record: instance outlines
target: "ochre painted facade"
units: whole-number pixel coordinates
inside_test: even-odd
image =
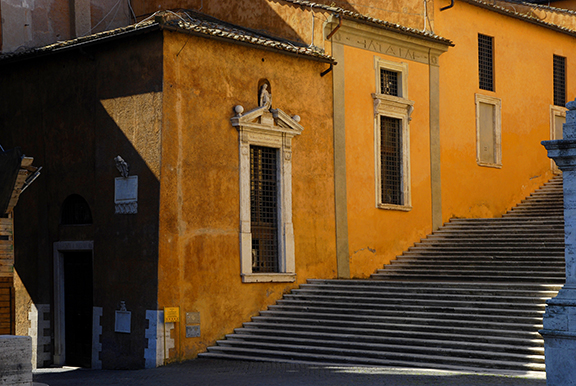
[[[455,44],[448,55],[441,56],[440,63],[442,77],[441,98],[442,194],[443,220],[447,221],[453,217],[496,217],[510,208],[551,177],[550,165],[540,141],[550,139],[550,108],[553,103],[553,55],[559,55],[567,58],[567,101],[575,98],[570,75],[573,71],[576,38],[557,32],[457,1],[455,7],[442,13],[442,18],[437,18],[437,29],[445,36],[450,36]],[[479,166],[476,161],[475,93],[500,98],[502,105],[501,127],[502,135],[502,168],[496,168]],[[494,37],[494,68],[495,92],[479,89],[477,46],[478,33]]]
[[[345,46],[345,78],[354,81],[351,86],[346,87],[345,97],[346,113],[346,144],[348,227],[350,264],[351,277],[366,277],[398,255],[422,235],[430,233],[432,229],[431,210],[429,119],[429,108],[428,65],[413,62],[409,63],[409,70],[406,80],[408,84],[408,98],[415,101],[410,123],[410,162],[412,211],[405,211],[382,209],[376,208],[376,166],[377,158],[375,142],[374,104],[371,95],[376,92],[376,81],[379,71],[374,68],[375,57],[395,63],[408,63],[400,59],[353,47]]]
[[[159,289],[158,302],[160,308],[178,306],[184,318],[186,312],[200,312],[201,338],[185,338],[184,322],[176,331],[175,351],[170,360],[192,357],[270,304],[308,278],[335,278],[336,272],[334,223],[333,166],[324,160],[333,158],[332,139],[331,76],[320,77],[320,73],[328,67],[326,63],[289,57],[285,55],[187,35],[176,32],[164,32],[164,86],[160,222]],[[240,224],[239,181],[239,142],[237,129],[231,125],[230,118],[234,116],[233,106],[242,105],[247,111],[258,106],[258,81],[265,78],[271,83],[272,107],[301,116],[302,134],[292,140],[292,208],[297,276],[295,283],[242,283],[240,271],[239,228]]]
[[[159,9],[191,8],[229,22],[323,49],[335,58],[337,64],[260,47],[160,27],[124,40],[103,39],[86,51],[74,49],[42,59],[32,57],[25,65],[9,64],[2,80],[5,91],[15,96],[0,112],[6,118],[0,142],[4,146],[24,145],[27,137],[35,138],[25,151],[36,157],[48,173],[31,189],[21,216],[16,218],[17,232],[30,222],[40,224],[21,233],[30,242],[17,241],[17,317],[23,320],[16,333],[27,334],[30,305],[52,303],[54,242],[92,240],[94,244],[95,307],[102,308],[102,361],[104,367],[143,367],[152,320],[147,319],[149,310],[159,313],[167,307],[179,307],[180,320],[168,334],[175,341],[166,360],[173,361],[192,358],[310,278],[366,278],[443,223],[455,217],[498,217],[552,176],[552,167],[540,142],[551,137],[551,110],[562,111],[562,106],[553,107],[553,55],[567,57],[567,101],[576,96],[571,89],[576,49],[576,33],[554,31],[538,23],[462,1],[443,11],[450,1],[336,2],[336,6],[410,28],[376,22],[331,9],[284,1],[132,1],[138,21],[148,18]],[[295,252],[295,282],[244,283],[241,275],[240,170],[239,130],[230,122],[240,104],[246,113],[258,106],[258,85],[269,81],[273,107],[301,117],[302,133],[292,139],[292,216]],[[401,78],[413,107],[407,117],[410,203],[403,208],[378,208],[378,125],[373,94],[378,93],[376,61],[406,69]],[[501,165],[494,167],[477,164],[476,94],[501,100]],[[112,157],[124,154],[140,180],[138,218],[113,214],[113,183],[118,174]],[[71,228],[58,223],[62,203],[72,193],[81,194],[94,210],[94,224]],[[493,37],[495,91],[480,90],[478,80],[478,33]],[[114,314],[122,299],[133,313],[134,328],[129,336],[114,332]],[[95,28],[111,2],[75,2],[79,5],[91,4],[89,25]],[[186,337],[186,313],[199,315],[200,337]],[[36,126],[50,134],[47,148],[34,133]],[[554,12],[568,26],[576,17]]]

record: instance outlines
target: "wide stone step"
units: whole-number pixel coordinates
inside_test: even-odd
[[[425,308],[437,307],[479,309],[493,309],[495,308],[521,310],[544,310],[545,297],[540,298],[534,297],[520,297],[504,296],[498,297],[466,295],[458,295],[450,296],[435,294],[423,294],[416,297],[406,297],[402,298],[391,294],[376,294],[368,292],[364,292],[354,295],[342,293],[338,291],[302,291],[295,294],[287,294],[284,298],[290,300],[329,301],[356,303],[385,303],[389,305],[395,305],[408,306],[406,305],[419,306]]]
[[[504,315],[495,310],[493,312],[484,314],[478,314],[470,313],[471,309],[457,309],[449,310],[445,308],[412,310],[408,311],[397,309],[390,309],[386,310],[378,309],[353,307],[347,308],[345,306],[335,307],[322,306],[317,304],[297,305],[284,304],[269,307],[267,311],[278,313],[289,313],[296,314],[300,313],[321,314],[328,314],[332,315],[337,314],[346,315],[387,317],[391,320],[398,317],[431,318],[446,321],[458,320],[473,321],[482,321],[506,324],[516,323],[531,324],[542,324],[542,314],[539,312],[531,312],[529,316],[517,315]],[[261,315],[268,315],[264,313]]]
[[[324,340],[349,341],[360,343],[386,343],[410,345],[423,345],[435,347],[443,347],[460,348],[473,346],[478,350],[488,350],[530,354],[544,354],[544,348],[541,339],[532,339],[502,338],[489,340],[467,335],[444,334],[428,335],[423,333],[408,331],[385,331],[380,335],[369,335],[347,330],[341,331],[301,331],[285,329],[273,329],[264,327],[253,326],[236,329],[233,335],[227,335],[227,339],[235,339],[241,336],[241,340],[256,339],[263,339],[279,337],[286,339],[301,338],[313,340]]]
[[[217,342],[220,347],[246,347],[264,349],[276,348],[291,349],[305,347],[308,352],[354,355],[361,354],[362,357],[387,358],[390,353],[395,353],[421,355],[436,355],[439,347],[432,345],[413,345],[373,343],[365,343],[361,344],[351,341],[319,340],[300,338],[287,339],[279,337],[275,339],[248,339],[244,340],[234,339],[221,340]],[[456,358],[495,359],[510,361],[523,361],[528,358],[532,361],[538,363],[544,363],[544,357],[543,353],[526,352],[522,353],[495,351],[487,352],[472,345],[466,347],[442,347],[442,356],[449,358]]]
[[[459,233],[446,233],[442,234],[434,233],[421,240],[421,243],[426,242],[440,243],[449,240],[450,244],[457,245],[460,243],[487,243],[491,242],[498,243],[522,243],[521,239],[528,242],[539,243],[545,242],[560,243],[564,243],[565,238],[563,232],[557,232],[553,234],[544,236],[540,235],[534,235],[530,237],[520,238],[511,236],[506,234],[502,235],[494,235],[487,241],[486,237],[477,236],[466,236]]]
[[[446,260],[440,261],[432,261],[428,263],[420,261],[421,260],[416,258],[412,260],[404,259],[397,261],[393,261],[382,270],[392,269],[397,270],[404,269],[408,270],[417,269],[421,270],[424,269],[436,270],[440,269],[452,271],[460,269],[464,267],[469,270],[474,269],[489,271],[503,271],[516,270],[520,272],[532,272],[537,268],[543,271],[564,274],[565,270],[565,265],[563,261],[545,263],[539,262],[538,264],[528,265],[519,262],[516,264],[508,262],[478,261],[467,261],[463,260],[457,261]]]
[[[555,178],[500,217],[480,219],[452,219],[441,228],[414,245],[395,260],[373,274],[371,280],[309,280],[245,324],[201,356],[252,360],[343,365],[422,367],[452,370],[544,372],[543,340],[539,334],[546,300],[556,295],[565,280],[563,199],[561,178]]]
[[[259,360],[272,361],[278,359],[294,361],[307,361],[315,363],[396,366],[435,368],[456,370],[488,368],[493,369],[499,368],[504,369],[511,369],[521,371],[545,371],[544,364],[536,362],[537,357],[533,359],[529,356],[524,356],[516,361],[497,359],[493,360],[489,359],[460,357],[455,356],[449,357],[445,355],[429,355],[413,353],[391,352],[378,352],[366,350],[345,350],[338,348],[315,349],[311,347],[307,347],[292,345],[275,345],[264,348],[229,347],[215,346],[209,348],[209,353],[218,352],[240,354],[253,360]]]
[[[220,346],[241,345],[245,342],[272,344],[288,344],[292,343],[302,345],[325,347],[338,347],[346,349],[363,349],[383,351],[390,350],[409,352],[432,352],[439,349],[451,352],[455,350],[466,351],[474,356],[483,358],[492,357],[491,353],[499,353],[504,357],[513,358],[517,355],[537,355],[539,360],[544,354],[544,347],[529,347],[509,345],[503,345],[463,342],[457,341],[428,340],[399,338],[376,338],[369,341],[360,336],[338,335],[330,335],[326,334],[313,336],[311,334],[303,335],[281,336],[277,334],[262,334],[246,333],[242,330],[236,330],[235,334],[227,335],[225,340],[217,341]]]
[[[503,237],[487,240],[483,238],[454,238],[448,243],[445,242],[446,238],[438,239],[434,239],[428,238],[414,244],[414,247],[421,247],[460,248],[506,248],[518,250],[524,248],[536,247],[543,248],[564,248],[565,244],[564,237],[559,236],[552,239],[548,237],[543,237],[536,239],[532,237],[521,238]]]
[[[337,280],[311,279],[306,283],[301,285],[299,289],[303,290],[311,288],[318,289],[328,288],[348,291],[348,293],[359,290],[379,291],[383,289],[387,291],[399,291],[402,293],[429,293],[438,292],[446,294],[448,293],[499,296],[510,295],[520,297],[537,297],[541,298],[549,295],[554,296],[560,290],[561,286],[557,285],[544,284],[502,283],[484,283],[480,284],[471,282],[446,282],[442,283],[434,282],[392,281],[368,280],[364,279],[360,280]]]
[[[453,327],[448,329],[431,326],[419,326],[411,325],[407,326],[389,323],[384,329],[378,326],[346,324],[340,326],[336,324],[311,324],[306,321],[294,320],[283,322],[278,320],[274,323],[255,321],[244,323],[243,329],[268,329],[276,331],[280,334],[306,333],[311,334],[333,333],[349,335],[361,335],[370,338],[378,337],[383,338],[387,337],[410,338],[426,340],[441,339],[447,341],[457,341],[504,345],[522,345],[532,347],[544,347],[544,343],[539,333],[535,331],[510,331],[470,328]]]
[[[336,309],[341,309],[343,313],[352,313],[365,312],[369,308],[372,312],[384,314],[391,313],[396,313],[403,315],[425,313],[432,313],[434,314],[443,313],[447,319],[460,318],[460,315],[465,318],[469,317],[478,319],[500,317],[517,317],[540,321],[544,312],[544,307],[531,307],[526,309],[490,308],[483,308],[448,306],[429,306],[402,304],[393,305],[372,303],[363,303],[339,302],[337,298],[321,300],[308,299],[310,300],[286,299],[278,302],[278,306],[272,306],[268,308],[273,310],[277,307],[284,307],[288,310],[296,311],[309,310],[320,312],[324,310],[328,311]]]
[[[441,245],[437,244],[431,245],[418,245],[408,248],[407,252],[445,252],[449,253],[462,252],[479,255],[486,253],[509,254],[517,254],[532,255],[536,254],[543,255],[564,255],[564,245],[546,245],[536,244],[524,246],[487,246],[478,244],[466,245]]]
[[[562,284],[565,282],[565,278],[553,277],[538,277],[532,276],[520,277],[522,276],[514,277],[499,276],[497,279],[486,276],[479,276],[445,275],[427,275],[425,278],[420,275],[404,274],[383,274],[380,273],[371,275],[371,279],[378,280],[386,280],[390,279],[397,280],[427,280],[431,281],[435,280],[439,281],[454,280],[452,281],[473,280],[479,282],[487,282],[497,280],[504,282],[508,281],[523,282],[532,282],[538,279],[545,279],[548,283]]]

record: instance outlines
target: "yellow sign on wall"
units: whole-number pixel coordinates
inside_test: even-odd
[[[165,307],[164,310],[164,323],[179,322],[179,307]]]

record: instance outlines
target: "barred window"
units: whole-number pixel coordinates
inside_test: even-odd
[[[380,70],[380,93],[382,94],[396,96],[401,96],[399,90],[399,76],[398,72],[392,71],[382,68]]]
[[[414,107],[414,102],[408,99],[408,91],[407,82],[409,67],[408,63],[391,61],[375,57],[375,67],[376,93],[372,94],[374,105],[374,130],[375,138],[374,145],[375,167],[375,203],[377,208],[389,210],[406,211],[411,211],[410,174],[410,151],[409,140],[410,120]]]
[[[479,88],[485,90],[494,91],[494,80],[493,57],[493,38],[489,36],[478,34],[478,57],[479,79]]]
[[[384,204],[403,205],[402,168],[403,161],[402,152],[402,119],[380,116],[380,133],[381,193],[381,202]]]
[[[566,58],[561,56],[553,55],[553,78],[554,100],[554,105],[561,106],[565,106],[566,102]]]
[[[86,200],[81,196],[76,194],[72,194],[65,199],[62,205],[61,216],[61,225],[81,225],[92,224],[92,219],[90,207]]]
[[[278,260],[278,189],[277,166],[277,149],[259,146],[250,146],[250,187],[251,209],[252,255],[252,273],[273,272],[278,272],[279,267]]]

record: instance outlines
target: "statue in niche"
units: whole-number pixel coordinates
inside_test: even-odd
[[[129,174],[129,165],[119,154],[118,156],[114,158],[118,171],[120,172],[123,178],[128,178]]]
[[[263,84],[260,89],[259,104],[260,107],[264,107],[271,108],[271,95],[268,90],[267,91],[268,86],[267,84]]]

